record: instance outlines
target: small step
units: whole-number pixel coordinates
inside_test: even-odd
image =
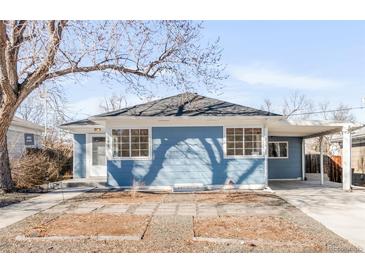
[[[198,183],[191,183],[187,184],[174,184],[173,187],[173,192],[194,192],[203,191],[207,190],[206,186],[204,184]]]

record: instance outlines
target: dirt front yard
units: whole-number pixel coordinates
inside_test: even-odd
[[[282,216],[247,216],[243,217],[232,217],[204,218],[194,219],[194,229],[195,237],[200,238],[213,240],[234,240],[241,241],[253,247],[260,246],[269,245],[273,250],[277,249],[288,251],[292,248],[300,248],[304,251],[324,252],[328,250],[325,244],[317,242],[315,237],[306,229]]]
[[[149,218],[145,216],[123,215],[105,214],[89,213],[87,214],[64,214],[52,220],[49,220],[37,226],[30,228],[25,234],[26,237],[37,237],[64,236],[68,237],[77,236],[127,236],[142,235],[146,228]]]
[[[50,209],[19,222],[0,231],[0,252],[355,252],[360,251],[347,241],[333,233],[320,224],[272,193],[262,192],[221,192],[160,194],[154,193],[138,193],[133,196],[129,192],[100,190],[94,190],[67,201]]]

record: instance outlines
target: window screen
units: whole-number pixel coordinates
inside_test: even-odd
[[[269,157],[272,158],[288,158],[288,143],[286,142],[269,142]]]

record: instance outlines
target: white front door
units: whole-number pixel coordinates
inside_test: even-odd
[[[105,177],[107,174],[106,162],[105,145],[105,135],[100,135],[90,134],[89,137],[89,154],[88,152],[89,160],[89,176],[92,177]]]

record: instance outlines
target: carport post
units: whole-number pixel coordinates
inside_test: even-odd
[[[306,178],[306,163],[305,148],[305,140],[303,137],[302,142],[302,180],[304,181]]]
[[[321,136],[320,139],[320,182],[322,186],[324,183],[324,161],[323,144],[323,136]]]
[[[343,190],[346,191],[351,191],[352,181],[351,153],[352,147],[352,141],[351,130],[349,126],[345,126],[342,131],[343,135],[343,139],[342,160],[342,176]]]

